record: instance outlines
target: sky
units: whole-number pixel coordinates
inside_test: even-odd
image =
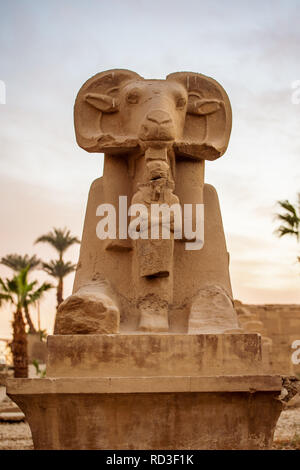
[[[87,79],[96,73],[114,68],[130,69],[147,78],[164,78],[167,74],[182,70],[202,73],[218,80],[229,94],[233,112],[233,127],[228,150],[221,159],[206,164],[206,181],[216,187],[219,196],[230,259],[230,269],[234,297],[246,303],[300,303],[300,266],[297,262],[298,246],[294,239],[279,239],[273,234],[277,224],[273,217],[277,210],[276,201],[284,199],[296,200],[300,177],[300,104],[292,103],[293,83],[300,79],[300,0],[221,0],[213,1],[125,0],[42,0],[0,0],[0,79],[6,85],[6,104],[0,104],[0,257],[10,253],[35,253],[46,261],[56,256],[50,247],[34,244],[35,238],[55,227],[67,227],[77,236],[81,236],[88,191],[92,181],[102,175],[103,155],[87,153],[76,145],[73,124],[73,105],[78,90]],[[51,332],[55,314],[55,293],[54,289],[41,303],[41,326]],[[0,309],[0,339],[11,335],[11,310],[5,306]],[[67,252],[66,259],[77,261],[79,249],[76,245]],[[65,296],[70,295],[74,276],[70,275],[65,282]],[[32,275],[42,281],[49,280],[46,274],[38,271]],[[0,265],[0,277],[11,276],[10,270]],[[35,322],[37,317],[34,309],[31,313]]]

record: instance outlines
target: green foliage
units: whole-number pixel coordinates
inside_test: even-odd
[[[45,342],[47,338],[47,336],[48,334],[46,329],[41,329],[43,330],[39,330],[38,332],[40,336],[40,341],[41,341]]]
[[[1,258],[0,263],[10,268],[15,272],[19,272],[29,266],[28,270],[32,270],[39,267],[41,265],[41,261],[36,255],[30,256],[28,254],[22,255],[24,256],[17,254],[9,254]]]
[[[76,269],[76,265],[72,264],[70,261],[66,262],[63,259],[63,255],[67,249],[71,246],[76,243],[80,243],[79,239],[71,234],[70,230],[66,228],[62,229],[57,228],[53,228],[50,232],[46,234],[39,237],[34,243],[47,243],[54,247],[57,252],[59,256],[58,260],[51,260],[47,263],[42,264],[44,271],[51,276],[58,279],[57,292],[57,305],[58,307],[63,300],[63,280],[65,276],[72,272]]]
[[[278,201],[278,206],[286,212],[282,213],[276,214],[276,218],[281,222],[284,223],[278,227],[275,233],[280,237],[287,235],[295,236],[299,242],[300,230],[300,192],[298,195],[298,203],[297,207],[291,204],[288,200]]]
[[[36,372],[36,373],[40,378],[44,378],[46,375],[46,369],[42,370],[40,369],[40,365],[38,360],[36,359],[35,358],[32,362],[33,366],[34,365]]]
[[[298,193],[298,203],[294,205],[287,200],[278,201],[278,204],[281,210],[283,210],[286,212],[276,214],[276,219],[280,221],[281,225],[275,230],[275,234],[279,237],[287,236],[292,236],[296,238],[298,243],[300,239],[300,193]],[[297,257],[297,259],[300,263],[300,257]]]
[[[43,269],[51,276],[55,278],[61,279],[65,277],[68,274],[72,272],[76,269],[76,264],[72,264],[71,262],[65,262],[62,260],[52,260],[48,263],[43,263]]]
[[[64,253],[70,246],[76,243],[80,243],[80,240],[76,237],[71,235],[70,230],[65,229],[67,228],[61,229],[57,228],[53,228],[50,232],[46,234],[39,237],[34,243],[47,243],[54,247],[59,254],[60,261]]]
[[[4,300],[9,301],[14,304],[21,309],[31,304],[33,304],[42,297],[44,293],[53,287],[50,283],[44,283],[40,286],[36,288],[37,284],[36,280],[32,282],[28,282],[28,277],[27,279],[29,268],[31,267],[27,266],[11,279],[6,278],[6,280],[0,279],[0,290],[1,288],[0,296],[1,294],[0,300]]]

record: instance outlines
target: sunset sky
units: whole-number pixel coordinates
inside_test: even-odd
[[[300,0],[227,1],[129,0],[43,0],[0,0],[0,79],[6,83],[6,104],[0,104],[0,257],[9,253],[36,254],[47,261],[57,256],[49,246],[33,245],[34,239],[54,227],[68,227],[76,235],[81,236],[88,191],[92,181],[102,174],[103,155],[88,154],[76,145],[73,126],[73,105],[78,90],[88,78],[98,72],[113,68],[124,68],[134,70],[146,78],[164,78],[168,73],[184,70],[203,73],[218,80],[228,93],[233,108],[233,128],[229,146],[224,158],[206,164],[206,181],[214,185],[218,191],[231,263],[230,267],[234,297],[246,303],[300,303],[300,266],[296,260],[299,251],[295,239],[277,239],[274,234],[276,201],[282,199],[295,200],[300,187],[300,105],[292,103],[292,83],[300,79]],[[42,327],[51,332],[55,311],[55,290],[41,303]],[[11,310],[4,306],[0,311],[0,339],[11,335]],[[66,252],[66,259],[77,262],[78,246]],[[69,276],[65,286],[65,297],[71,293],[73,276]],[[0,276],[11,276],[10,269],[0,266]],[[45,273],[36,272],[32,275],[40,280],[49,279]]]

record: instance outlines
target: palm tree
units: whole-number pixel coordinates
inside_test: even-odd
[[[43,263],[43,267],[44,271],[54,278],[58,279],[57,292],[57,309],[63,301],[63,280],[65,276],[72,272],[76,269],[76,265],[75,265],[70,262],[65,262],[59,259],[60,260],[52,260],[48,263]]]
[[[29,270],[32,270],[39,267],[41,263],[41,261],[36,255],[30,256],[28,254],[22,255],[14,254],[10,254],[3,257],[1,258],[0,263],[10,268],[17,273],[28,266],[29,266]]]
[[[57,228],[53,228],[50,232],[46,234],[39,237],[34,243],[47,243],[54,247],[58,253],[60,259],[56,260],[52,260],[48,263],[43,263],[43,269],[51,276],[58,279],[57,292],[57,309],[63,300],[63,280],[65,276],[72,272],[76,269],[76,265],[74,265],[70,262],[64,262],[63,255],[67,249],[71,246],[76,243],[80,243],[79,239],[71,234],[70,230]]]
[[[1,258],[0,263],[8,267],[17,273],[20,273],[22,269],[28,268],[28,272],[40,266],[41,265],[41,261],[36,255],[30,256],[28,254],[22,255],[14,254],[10,254]],[[36,333],[36,330],[31,319],[29,312],[28,304],[26,303],[24,306],[24,310],[26,321],[29,327],[29,333]]]
[[[16,306],[13,321],[13,339],[11,344],[11,348],[13,356],[14,368],[14,373],[15,377],[28,377],[28,371],[27,337],[26,335],[25,324],[22,312],[26,304],[28,305],[34,303],[41,298],[44,292],[52,288],[51,284],[44,283],[36,289],[37,281],[34,281],[28,284],[27,276],[30,268],[26,267],[11,279],[6,279],[6,282],[0,278],[0,287],[1,291],[0,296],[0,301],[7,301]]]
[[[70,230],[64,229],[53,228],[53,230],[46,234],[39,237],[35,242],[36,243],[44,242],[49,244],[53,246],[57,251],[59,255],[59,259],[62,260],[64,252],[72,245],[76,243],[80,243],[80,240],[76,237],[71,235]]]
[[[298,243],[300,239],[300,193],[298,193],[298,201],[297,205],[291,204],[288,200],[278,201],[278,206],[286,212],[282,213],[276,214],[276,218],[282,222],[282,223],[275,232],[280,238],[287,235],[292,236],[296,238]],[[300,261],[300,257],[298,257],[298,261]]]
[[[22,313],[22,295],[18,291],[17,275],[13,279],[4,281],[0,277],[1,297],[2,300],[8,301],[16,307],[13,318],[12,327],[13,325],[13,339],[10,345],[13,357],[14,375],[17,378],[26,378],[28,375],[28,363],[27,342],[27,338],[25,329],[25,325]],[[17,300],[14,299],[16,294]]]

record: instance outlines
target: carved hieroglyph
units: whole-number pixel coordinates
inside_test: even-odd
[[[116,333],[120,331],[164,332],[175,331],[196,333],[234,331],[238,326],[231,298],[231,290],[228,269],[228,257],[217,196],[213,188],[204,184],[204,161],[217,159],[224,154],[228,144],[231,128],[231,106],[225,91],[215,80],[197,73],[183,72],[171,74],[164,80],[147,80],[129,70],[111,70],[95,75],[82,86],[76,99],[74,116],[77,142],[85,151],[105,153],[104,175],[93,183],[90,193],[85,222],[79,263],[72,295],[61,304],[57,314],[55,332],[61,334],[82,333]],[[169,239],[140,238],[133,240],[119,235],[117,239],[98,240],[96,233],[96,211],[98,204],[108,203],[118,208],[119,196],[126,196],[130,204],[144,204],[147,214],[155,204],[205,204],[205,241],[203,249],[198,251],[187,251],[182,240],[174,238],[174,220],[171,220],[171,234]],[[157,220],[159,230],[164,225],[163,217]],[[150,231],[149,226],[138,229]]]

